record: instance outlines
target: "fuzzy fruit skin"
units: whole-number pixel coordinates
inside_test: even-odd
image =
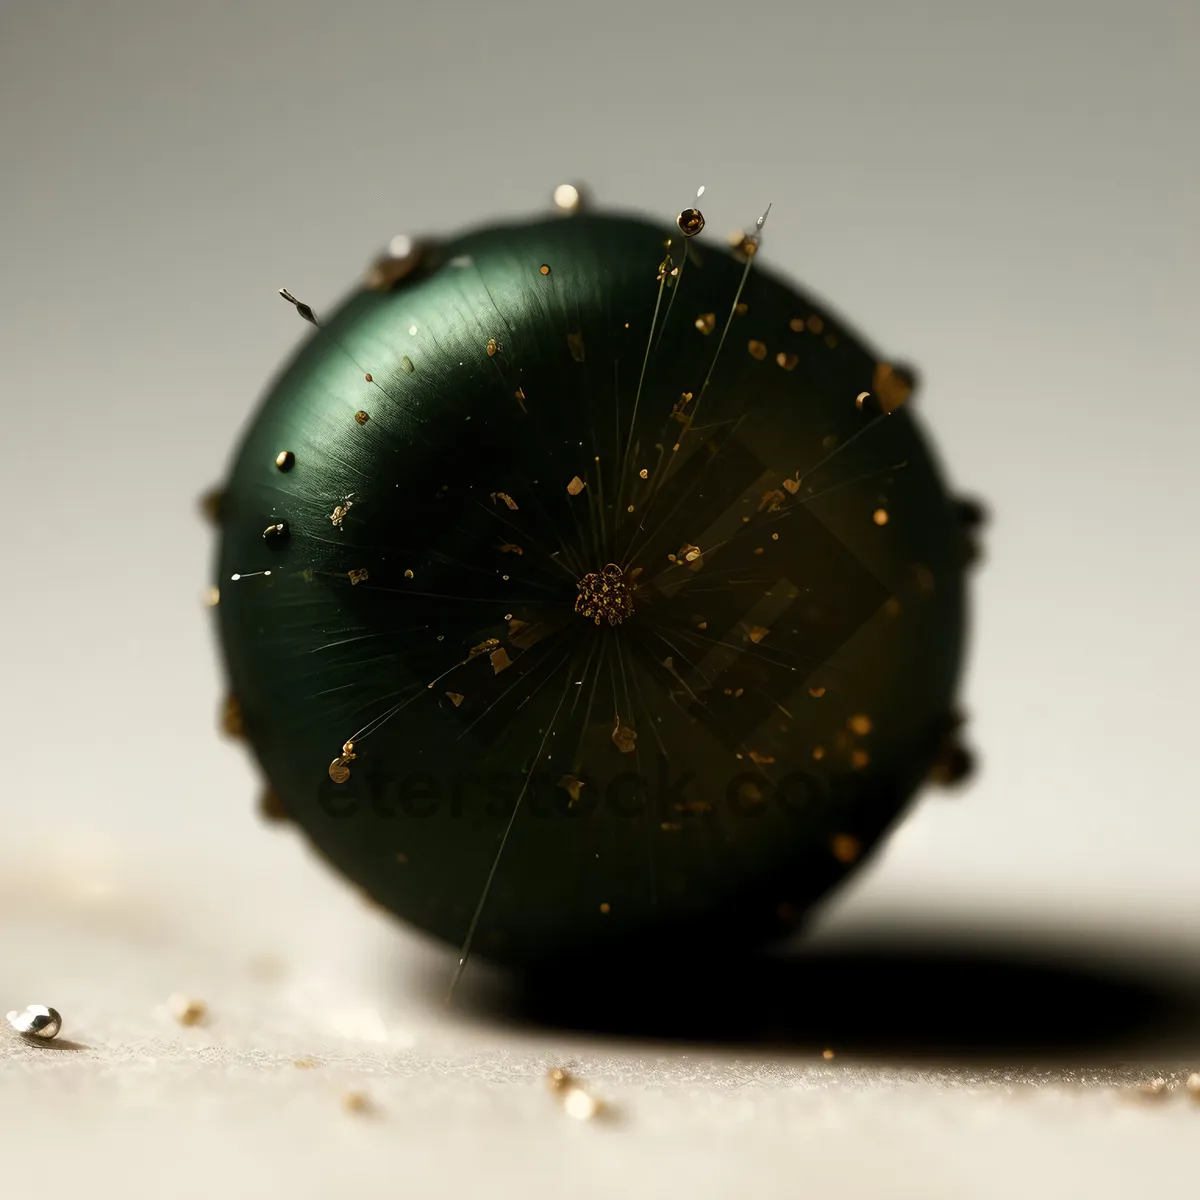
[[[480,229],[437,246],[392,290],[360,290],[309,336],[269,392],[239,446],[221,503],[217,618],[226,670],[249,744],[283,809],[337,869],[409,923],[461,946],[516,806],[472,947],[489,960],[533,969],[572,953],[634,958],[649,946],[746,945],[783,933],[870,852],[922,783],[952,718],[965,636],[965,531],[910,404],[873,417],[888,365],[837,317],[754,261],[733,312],[745,261],[701,239],[687,248],[678,232],[624,216],[585,215]],[[581,575],[618,563],[633,586],[633,612],[618,625],[596,624],[574,610]],[[332,783],[329,763],[354,739],[348,780]],[[353,736],[398,705],[375,731]]]

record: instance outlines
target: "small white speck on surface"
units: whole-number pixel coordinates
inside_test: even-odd
[[[598,1115],[601,1107],[600,1102],[582,1088],[577,1086],[567,1088],[562,1101],[564,1111],[573,1118],[581,1121],[592,1119]]]
[[[593,1119],[601,1113],[603,1106],[601,1102],[582,1086],[581,1082],[568,1071],[562,1068],[551,1068],[546,1075],[546,1081],[551,1093],[555,1095],[568,1115],[577,1120],[584,1121]]]

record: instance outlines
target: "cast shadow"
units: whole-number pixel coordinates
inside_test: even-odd
[[[843,938],[833,943],[741,958],[647,963],[615,973],[600,962],[561,964],[552,972],[522,979],[493,975],[461,990],[454,1003],[465,1016],[511,1026],[676,1043],[765,1047],[818,1054],[824,1049],[878,1059],[996,1062],[1020,1059],[1062,1063],[1161,1056],[1180,1058],[1200,1053],[1200,981],[1172,968],[1170,954],[1154,962],[1118,954],[1081,960],[1078,941],[1068,935],[1035,941],[916,928]],[[1180,962],[1195,955],[1177,950]],[[445,988],[440,976],[429,988]]]
[[[38,1039],[35,1035],[18,1035],[22,1043],[36,1049],[40,1052],[65,1052],[90,1050],[90,1045],[59,1037],[49,1040]]]

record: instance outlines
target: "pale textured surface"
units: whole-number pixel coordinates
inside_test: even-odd
[[[66,1023],[60,1042],[47,1047],[0,1035],[0,1138],[6,1195],[53,1200],[80,1196],[507,1196],[812,1195],[952,1200],[1014,1196],[1126,1200],[1134,1194],[1189,1194],[1200,1107],[1180,1086],[1187,1070],[1200,1067],[1195,946],[1150,944],[1126,931],[1116,955],[1102,924],[1076,925],[1073,935],[1027,932],[1016,951],[985,913],[961,914],[955,926],[918,912],[834,914],[814,946],[837,946],[864,923],[909,944],[920,927],[947,944],[951,982],[955,952],[971,941],[997,964],[989,985],[1010,991],[1011,1003],[981,994],[965,961],[963,991],[948,999],[950,1052],[890,1014],[920,982],[916,960],[873,998],[877,1017],[843,1026],[833,1062],[804,1033],[804,1013],[777,1044],[678,1044],[532,1029],[482,1015],[497,983],[480,969],[455,1013],[438,1003],[452,959],[431,951],[364,906],[285,835],[261,859],[277,880],[269,901],[249,872],[181,858],[152,876],[118,853],[96,845],[4,870],[0,951],[6,995],[59,1006]],[[557,1108],[542,1079],[552,1065],[570,1065],[612,1109],[613,1120],[578,1124]],[[1081,1044],[1054,973],[1082,964],[1076,999],[1111,1008],[1111,1028]],[[208,1002],[208,1024],[183,1029],[168,1014],[165,1001],[177,990]],[[1111,978],[1123,971],[1146,984],[1145,1012],[1113,993]],[[1165,1099],[1140,1099],[1129,1088],[1161,1075],[1177,1085]],[[1056,965],[1034,986],[1022,976],[1022,957]],[[372,1113],[347,1113],[340,1098],[350,1090],[368,1095]],[[1038,1045],[1060,1029],[1069,1046]],[[17,920],[38,909],[36,931]]]

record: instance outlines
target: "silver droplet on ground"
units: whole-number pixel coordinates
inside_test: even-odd
[[[43,1005],[29,1005],[22,1011],[11,1011],[7,1013],[7,1020],[14,1030],[24,1035],[45,1040],[53,1039],[61,1031],[62,1019],[57,1010]]]

